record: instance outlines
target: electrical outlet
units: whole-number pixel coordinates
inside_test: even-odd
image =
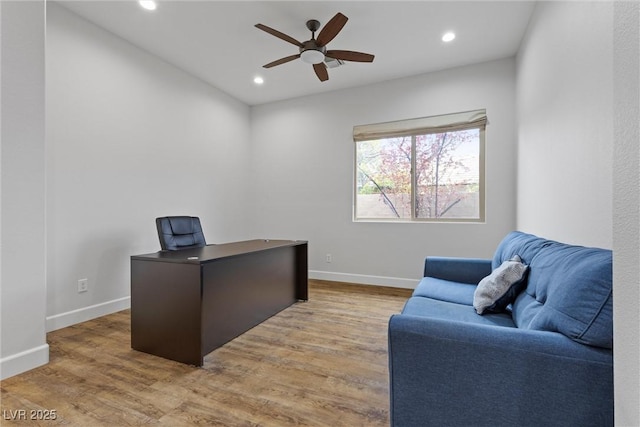
[[[84,278],[85,279],[79,279],[77,285],[77,289],[78,293],[87,292],[88,290],[88,279]]]
[[[326,263],[331,263],[332,261],[332,255],[330,254],[326,254]]]

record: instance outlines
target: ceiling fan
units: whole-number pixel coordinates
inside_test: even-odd
[[[329,79],[327,68],[324,61],[326,57],[337,60],[360,62],[373,62],[374,55],[360,52],[344,50],[327,50],[326,45],[342,30],[348,19],[343,13],[337,13],[322,29],[316,38],[315,33],[320,27],[320,22],[316,20],[310,20],[306,22],[306,26],[312,33],[311,39],[304,42],[301,42],[281,32],[262,24],[255,24],[256,27],[272,35],[299,47],[299,54],[297,54],[285,57],[269,63],[262,67],[269,68],[286,63],[299,58],[306,63],[312,64],[315,72],[320,81],[325,81]]]

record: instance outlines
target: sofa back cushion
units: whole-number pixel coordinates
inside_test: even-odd
[[[508,234],[501,242],[498,246],[492,260],[492,270],[496,269],[506,261],[511,259],[517,255],[525,265],[530,265],[533,258],[542,247],[549,244],[549,241],[530,234],[515,231]]]
[[[584,344],[607,348],[612,348],[613,341],[612,298],[612,254],[610,250],[569,245],[518,232],[508,234],[498,247],[493,262],[497,262],[504,257],[508,258],[518,254],[529,267],[528,283],[524,291],[520,293],[513,304],[513,319],[518,328],[559,332],[576,341]]]

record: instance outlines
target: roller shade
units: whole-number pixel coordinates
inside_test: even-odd
[[[353,133],[353,137],[354,141],[373,140],[394,137],[438,133],[463,130],[475,128],[480,128],[484,129],[487,123],[486,109],[472,111],[413,119],[382,123],[354,126]]]

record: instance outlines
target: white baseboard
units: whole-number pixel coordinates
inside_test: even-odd
[[[46,331],[49,332],[120,311],[126,309],[130,308],[130,297],[125,297],[119,299],[47,317],[46,320]],[[419,280],[412,279],[378,276],[309,270],[309,278],[313,279],[370,285],[412,289],[415,288]]]
[[[0,380],[4,380],[8,378],[46,364],[49,362],[49,344],[43,344],[43,345],[0,359]]]
[[[46,320],[46,331],[49,332],[70,326],[75,324],[80,323],[113,313],[130,308],[130,297],[124,297],[122,298],[91,306],[47,317]]]
[[[391,287],[411,289],[415,289],[420,279],[412,279],[378,276],[344,273],[309,270],[309,278],[313,279],[360,284]]]

